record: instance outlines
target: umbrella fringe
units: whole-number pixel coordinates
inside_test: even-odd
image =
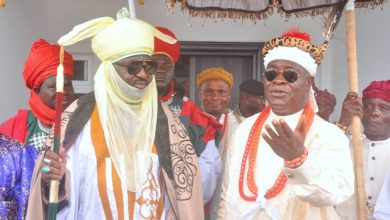
[[[277,9],[277,12],[283,17],[287,19],[291,18],[291,16],[294,16],[298,18],[307,17],[314,17],[319,15],[323,15],[328,13],[332,10],[332,6],[328,6],[330,7],[318,8],[316,8],[303,11],[295,11],[287,12],[280,8]]]
[[[231,10],[227,9],[211,8],[201,8],[203,9],[196,8],[189,6],[186,2],[182,2],[181,6],[181,10],[184,11],[188,11],[191,17],[210,18],[218,18],[223,19],[227,18],[241,20],[252,20],[250,21],[264,20],[266,19],[272,14],[273,8],[267,8],[266,10],[258,12],[251,12],[243,10]]]
[[[283,10],[282,6],[277,7],[275,3],[270,5],[268,8],[263,11],[252,11],[229,9],[224,9],[212,7],[206,8],[201,8],[193,7],[188,4],[186,0],[166,0],[166,4],[169,9],[173,9],[175,2],[181,2],[181,11],[188,11],[191,17],[210,18],[216,18],[221,19],[228,18],[240,20],[250,20],[255,22],[259,20],[264,20],[271,16],[274,9],[276,7],[276,11],[284,18],[287,19],[293,16],[296,17],[307,17],[309,16],[314,17],[319,15],[323,15],[329,13],[332,9],[333,5],[315,8],[308,9],[303,11],[295,10],[291,11],[287,11]],[[389,0],[373,0],[369,1],[365,0],[360,0],[355,1],[355,8],[374,8],[380,6],[383,10],[384,4]]]
[[[371,1],[355,1],[355,7],[358,8],[369,8],[373,9],[378,6],[381,6],[382,11],[384,7],[384,3],[388,1],[386,0],[373,0]]]

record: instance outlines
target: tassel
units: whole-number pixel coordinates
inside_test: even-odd
[[[333,7],[331,11],[323,22],[324,22],[325,30],[325,40],[324,45],[325,43],[327,44],[333,36],[333,33],[337,26],[342,16],[343,12],[344,9],[348,0],[345,0],[341,1]]]

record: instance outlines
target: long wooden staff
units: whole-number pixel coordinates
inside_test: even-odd
[[[60,63],[57,69],[56,88],[56,104],[54,130],[54,146],[53,151],[58,154],[60,146],[61,124],[62,105],[63,99],[64,75],[63,61],[64,59],[64,49],[62,45],[60,48]],[[60,181],[56,180],[51,180],[50,185],[50,192],[49,197],[48,212],[47,216],[49,220],[54,220],[56,219],[58,204],[58,194]]]
[[[362,153],[361,134],[361,122],[359,117],[355,116],[352,121],[352,139],[354,159],[355,176],[356,186],[357,201],[358,211],[358,216],[359,220],[367,220],[366,207],[366,202],[365,187],[363,167]],[[346,9],[346,28],[347,40],[348,60],[349,90],[352,92],[358,92],[358,75],[357,64],[356,41],[356,32],[355,21],[354,4],[354,0],[349,0]]]

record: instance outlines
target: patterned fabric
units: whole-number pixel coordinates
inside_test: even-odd
[[[320,48],[312,44],[308,41],[299,38],[291,37],[277,37],[279,38],[274,38],[265,43],[265,44],[262,50],[262,53],[265,57],[269,52],[269,51],[279,46],[291,47],[295,47],[300,49],[310,54],[317,64],[321,64],[323,60],[323,56],[327,48],[327,44],[323,44]]]
[[[233,88],[233,81],[234,83],[233,76],[230,72],[229,72],[222,68],[207,68],[197,75],[197,86],[199,89],[203,82],[209,79],[220,79],[226,82],[231,90],[232,86]]]
[[[0,133],[17,140],[24,144],[33,146],[38,152],[41,151],[50,131],[50,128],[45,128],[39,120],[34,114],[31,110],[19,110],[17,114],[3,123],[0,127]]]
[[[24,219],[27,209],[27,205],[30,187],[31,178],[34,166],[34,162],[38,154],[34,148],[29,146],[24,146],[19,142],[0,134],[0,219]]]
[[[85,213],[84,217],[87,219],[105,219],[107,209],[103,208],[99,190],[97,188],[97,181],[107,184],[107,190],[111,191],[110,195],[118,193],[112,186],[112,181],[105,182],[109,175],[98,177],[96,173],[96,164],[97,162],[90,134],[90,121],[82,121],[86,118],[91,118],[92,110],[95,105],[95,101],[90,94],[86,99],[82,97],[70,105],[64,112],[62,116],[62,137],[66,137],[61,142],[69,155],[67,163],[68,171],[65,178],[65,189],[60,192],[59,201],[68,205],[57,214],[66,219],[76,219],[80,213]],[[200,174],[195,152],[191,145],[181,145],[180,138],[176,137],[183,134],[182,125],[176,120],[172,125],[173,115],[166,115],[169,120],[165,119],[166,126],[173,129],[169,132],[169,142],[174,144],[167,144],[169,160],[164,161],[171,164],[174,177],[170,178],[165,171],[165,167],[161,163],[160,156],[167,158],[158,150],[158,158],[160,165],[156,163],[151,164],[159,169],[163,172],[164,192],[170,199],[164,200],[166,217],[161,219],[203,219],[203,211],[202,207],[203,203],[200,182]],[[35,166],[34,175],[32,180],[30,202],[26,219],[45,219],[45,210],[47,198],[42,195],[41,184],[41,174],[39,166]],[[112,213],[117,217],[119,208],[113,203],[124,205],[124,210],[129,208],[125,202],[127,199],[119,200],[111,197],[110,202],[110,210],[114,210]],[[124,171],[118,172],[111,163],[105,163],[111,167],[105,167],[106,171],[114,171],[120,175]],[[53,139],[46,140],[46,145],[53,146]],[[156,137],[160,136],[163,129],[156,130]],[[121,158],[120,169],[123,170],[123,155]],[[122,185],[121,192],[126,191],[126,187]],[[82,196],[86,199],[77,199],[76,195]],[[171,139],[171,133],[175,136],[174,143]],[[42,160],[43,156],[39,156],[37,164]],[[186,175],[186,181],[182,181],[183,175]],[[116,179],[123,182],[123,176]],[[69,187],[81,187],[77,190],[73,189]],[[112,162],[111,158],[104,159]],[[155,200],[149,200],[155,204]],[[122,193],[123,197],[128,194]],[[168,134],[163,137],[167,139]],[[139,216],[134,219],[141,219]],[[67,218],[62,216],[71,216]],[[75,179],[83,179],[79,181]],[[167,114],[168,110],[164,111]]]
[[[26,145],[30,145],[34,146],[37,151],[40,152],[43,148],[46,140],[49,135],[50,131],[50,128],[45,128],[38,119],[37,116],[36,118],[32,112],[33,111],[29,111],[27,122],[28,134],[26,140]]]
[[[179,118],[189,133],[190,138],[197,155],[199,157],[204,150],[208,141],[213,140],[213,139],[217,141],[221,137],[222,125],[217,122],[212,116],[207,114],[197,107],[193,102],[189,101],[184,101],[181,97],[177,96],[173,96],[170,100],[165,103],[171,111],[175,118]]]

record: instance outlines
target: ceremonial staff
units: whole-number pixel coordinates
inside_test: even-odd
[[[352,122],[352,138],[354,161],[355,178],[356,182],[355,184],[357,197],[358,215],[359,220],[367,220],[366,205],[365,184],[364,180],[362,148],[361,141],[361,122],[359,117],[354,116]],[[346,28],[347,40],[348,62],[349,87],[349,91],[358,93],[358,76],[357,63],[356,40],[356,36],[355,15],[354,11],[355,7],[355,0],[349,0],[346,7]]]
[[[61,123],[62,105],[63,99],[64,77],[64,70],[63,66],[64,54],[64,49],[62,45],[60,48],[60,63],[57,68],[56,85],[56,104],[54,130],[54,145],[53,150],[57,155],[60,147],[61,133]],[[50,192],[49,197],[48,212],[47,216],[49,220],[54,220],[56,219],[58,204],[58,198],[59,184],[60,184],[59,180],[51,180],[50,185]]]

